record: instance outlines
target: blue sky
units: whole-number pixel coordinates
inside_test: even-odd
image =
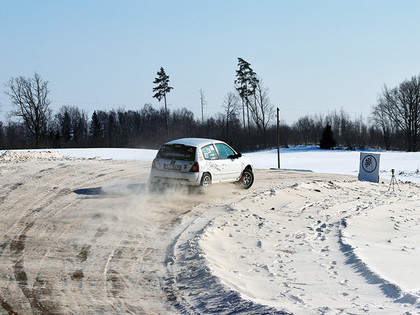
[[[162,105],[152,97],[153,81],[161,65],[170,77],[170,83],[174,88],[168,95],[169,108],[173,110],[184,107],[194,112],[196,119],[200,117],[200,89],[204,90],[206,99],[205,116],[212,116],[222,111],[224,96],[233,89],[238,56],[246,59],[268,88],[271,102],[280,108],[282,118],[290,124],[305,115],[325,114],[343,109],[353,117],[368,116],[383,86],[393,87],[404,80],[420,74],[420,18],[420,1],[251,1],[245,0],[233,1],[29,1],[0,0],[0,51],[1,117],[11,110],[10,100],[4,93],[4,86],[11,77],[23,76],[30,77],[36,70],[49,84],[52,107],[55,112],[63,105],[75,105],[91,114],[96,109],[108,110],[113,108],[140,109],[147,102],[158,108]]]

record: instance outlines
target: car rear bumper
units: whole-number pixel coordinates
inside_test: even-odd
[[[200,185],[200,173],[192,172],[187,172],[171,171],[165,170],[165,171],[154,169],[152,169],[150,173],[150,180],[153,184],[153,182],[176,182],[181,183],[187,185],[191,185],[196,186]]]

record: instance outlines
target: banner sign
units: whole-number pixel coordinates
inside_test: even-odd
[[[360,159],[359,174],[358,179],[362,181],[366,181],[378,183],[379,181],[379,170],[380,154],[368,153],[362,153],[361,151],[360,155]]]

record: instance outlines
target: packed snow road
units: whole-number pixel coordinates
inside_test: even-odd
[[[360,259],[370,260],[369,252],[359,252],[351,244],[364,238],[358,236],[359,231],[346,226],[347,220],[369,214],[380,206],[381,211],[392,211],[392,216],[380,216],[385,220],[399,218],[405,229],[390,231],[406,234],[397,235],[385,245],[393,250],[402,243],[395,241],[420,227],[420,218],[412,215],[419,206],[418,186],[401,183],[402,193],[387,192],[388,186],[357,182],[353,177],[299,172],[255,171],[256,181],[251,190],[241,190],[232,185],[214,185],[207,194],[189,193],[186,189],[176,188],[161,192],[149,193],[147,183],[151,162],[63,158],[59,154],[38,152],[13,154],[9,152],[0,158],[0,313],[68,314],[107,313],[157,314],[178,313],[292,313],[299,314],[379,311],[383,313],[416,310],[419,306],[418,295],[410,282],[400,283],[391,279],[401,279],[395,270],[386,278],[388,270],[374,271]],[[417,263],[415,251],[404,242],[405,252]],[[381,251],[384,246],[371,240],[370,247]],[[419,279],[414,270],[411,279]]]
[[[148,195],[145,191],[150,163],[90,160],[51,159],[13,160],[2,164],[1,171],[2,184],[0,193],[1,207],[1,231],[0,262],[2,271],[0,280],[1,288],[0,299],[3,310],[13,313],[119,313],[166,312],[166,294],[160,288],[160,282],[165,276],[165,270],[162,266],[169,240],[166,234],[172,231],[184,213],[188,212],[200,200],[191,196],[184,200],[177,199],[177,195]]]
[[[162,288],[166,275],[165,261],[167,249],[179,231],[181,221],[199,205],[211,200],[215,202],[238,192],[235,188],[220,191],[220,196],[188,194],[181,189],[153,194],[148,193],[147,184],[150,162],[60,158],[53,154],[13,154],[2,159],[0,171],[1,180],[0,191],[1,212],[0,219],[0,303],[3,312],[16,313],[159,313],[176,312],[172,303],[168,302],[168,295]]]

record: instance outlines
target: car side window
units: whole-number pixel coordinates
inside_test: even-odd
[[[215,160],[219,158],[219,157],[213,145],[211,144],[203,147],[202,147],[201,151],[202,151],[204,158],[204,159],[209,160]]]
[[[225,159],[232,158],[233,155],[235,155],[235,153],[231,148],[226,145],[222,143],[216,143],[216,146],[219,153],[221,159]]]

